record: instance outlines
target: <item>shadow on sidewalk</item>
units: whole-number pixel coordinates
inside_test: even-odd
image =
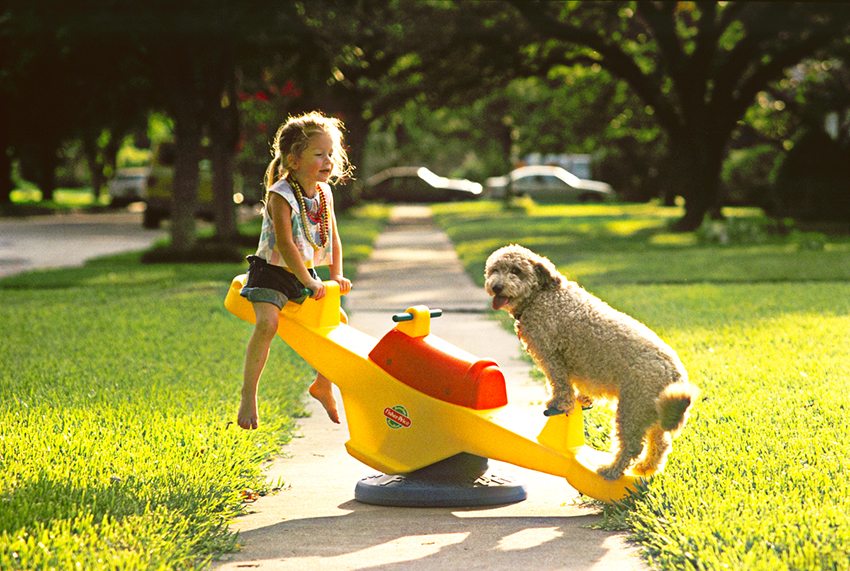
[[[619,541],[609,541],[615,534],[589,529],[589,525],[598,522],[598,515],[592,514],[563,517],[521,517],[487,516],[485,508],[452,509],[398,508],[408,512],[406,518],[388,517],[387,509],[351,501],[338,506],[351,512],[347,515],[289,520],[240,534],[241,539],[255,546],[253,562],[264,567],[268,565],[278,569],[405,569],[515,569],[531,562],[539,569],[587,569],[598,565],[600,569],[635,569],[623,558]],[[341,543],[333,540],[338,536],[346,537]],[[237,566],[244,567],[250,564],[247,559]]]

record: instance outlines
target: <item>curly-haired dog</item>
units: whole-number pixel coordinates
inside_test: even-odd
[[[518,245],[510,245],[497,250],[488,257],[485,270],[485,289],[493,298],[493,308],[507,310],[515,320],[515,329],[524,347],[547,378],[551,393],[546,414],[570,413],[578,400],[588,402],[597,397],[617,399],[616,436],[619,446],[612,463],[598,470],[607,479],[618,479],[630,464],[641,455],[646,440],[646,453],[633,469],[634,473],[649,474],[661,468],[671,447],[672,436],[684,426],[689,408],[698,395],[698,389],[688,382],[687,374],[677,354],[651,330],[636,320],[614,309],[559,273],[550,260]]]

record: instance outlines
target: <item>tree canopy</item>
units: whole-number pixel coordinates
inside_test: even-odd
[[[420,77],[422,86],[439,81],[441,97],[450,91],[455,98],[480,95],[481,90],[503,85],[511,78],[532,75],[547,77],[556,69],[574,65],[600,67],[628,85],[667,137],[666,181],[669,191],[685,197],[687,211],[679,226],[683,229],[697,228],[706,213],[718,206],[720,167],[732,134],[759,92],[784,76],[785,70],[809,57],[842,47],[850,30],[850,4],[827,2],[722,2],[711,0],[692,2],[551,2],[540,0],[509,0],[505,2],[480,3],[471,1],[428,5],[435,15],[429,21],[453,15],[458,25],[440,27],[428,46],[418,51],[417,65],[410,68],[410,77]]]
[[[96,0],[8,0],[0,18],[2,133],[0,200],[9,200],[11,157],[41,177],[38,185],[49,191],[59,145],[69,138],[99,142],[119,140],[153,110],[166,112],[174,121],[179,153],[175,192],[186,208],[177,214],[176,242],[192,242],[191,207],[197,182],[198,145],[206,137],[216,151],[218,195],[228,197],[236,153],[255,170],[266,161],[264,142],[287,114],[319,108],[346,120],[353,159],[360,161],[371,125],[380,125],[402,139],[423,130],[422,113],[435,109],[434,119],[447,118],[439,133],[502,155],[479,169],[502,169],[511,152],[534,145],[539,151],[569,144],[596,152],[607,149],[609,166],[626,155],[661,173],[657,181],[668,195],[682,195],[687,211],[679,227],[690,230],[720,204],[719,179],[723,160],[735,133],[761,92],[775,85],[791,67],[811,57],[847,56],[850,4],[829,2],[610,2],[370,0],[318,0],[275,4],[229,0],[137,3]],[[232,221],[222,214],[221,233],[233,233]],[[663,158],[654,150],[663,144]]]

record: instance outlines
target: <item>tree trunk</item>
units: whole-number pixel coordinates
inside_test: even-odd
[[[709,208],[704,198],[704,194],[696,188],[706,186],[704,181],[694,181],[694,193],[690,198],[686,198],[685,211],[685,215],[673,224],[674,231],[687,232],[694,231],[700,227]]]
[[[239,120],[234,79],[227,85],[225,97],[217,93],[217,100],[212,102],[214,104],[210,126],[213,178],[212,182],[216,237],[221,242],[232,243],[238,235],[235,208],[233,200],[234,166],[239,130]]]
[[[58,160],[56,147],[48,143],[49,144],[42,144],[36,149],[38,170],[35,181],[42,194],[42,201],[53,201],[56,187],[56,171],[58,164]]]
[[[674,206],[676,198],[680,190],[680,183],[676,171],[675,162],[672,158],[672,151],[668,151],[668,157],[665,163],[662,164],[660,170],[658,195],[661,199],[662,205],[670,207]]]
[[[176,152],[173,197],[171,212],[171,229],[172,247],[177,250],[189,251],[196,243],[196,229],[195,218],[199,177],[199,163],[201,156],[201,124],[190,101],[182,101],[175,106],[175,136]]]
[[[237,233],[235,205],[233,201],[234,159],[232,147],[228,145],[224,148],[217,143],[213,134],[212,147],[213,193],[215,225],[215,234],[218,241],[230,243],[236,239]]]
[[[667,184],[664,190],[665,204],[676,196],[682,196],[685,200],[685,215],[674,224],[673,228],[678,231],[693,231],[700,227],[706,214],[719,205],[720,172],[723,154],[721,145],[713,142],[703,131],[701,135],[684,135],[679,133],[671,137],[667,179]]]
[[[11,204],[11,192],[15,189],[15,185],[12,179],[12,155],[13,146],[12,123],[9,110],[13,108],[11,97],[5,96],[0,99],[0,204]]]
[[[111,130],[109,135],[109,139],[102,152],[103,156],[102,163],[106,166],[110,166],[114,174],[117,169],[117,163],[118,153],[121,147],[122,136],[118,136],[120,131]]]
[[[83,147],[90,173],[90,181],[92,189],[92,194],[96,203],[100,196],[100,192],[106,181],[103,172],[103,163],[99,160],[97,144],[96,140],[90,135],[83,137]]]
[[[12,163],[8,148],[5,141],[0,141],[0,204],[11,204],[11,192],[14,187],[11,176],[12,172]]]

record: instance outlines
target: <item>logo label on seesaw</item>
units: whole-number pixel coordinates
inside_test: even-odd
[[[406,408],[400,405],[397,405],[392,407],[386,407],[383,412],[388,426],[393,429],[397,429],[411,427],[412,421]]]

